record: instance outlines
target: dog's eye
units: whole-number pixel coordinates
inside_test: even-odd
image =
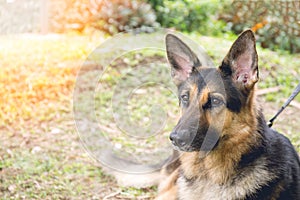
[[[189,96],[185,94],[183,95],[181,95],[181,101],[186,102],[190,101],[189,100]]]
[[[211,98],[211,105],[214,106],[218,106],[222,104],[223,103],[221,99],[216,98],[212,97],[214,98]]]

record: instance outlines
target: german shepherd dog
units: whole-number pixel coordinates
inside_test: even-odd
[[[180,155],[176,163],[177,167],[160,186],[160,193],[157,199],[204,200],[270,199],[293,200],[300,200],[300,164],[299,157],[289,140],[284,136],[267,126],[264,117],[256,100],[255,91],[255,85],[259,78],[258,61],[254,33],[250,30],[245,30],[234,43],[218,68],[208,68],[201,65],[201,61],[191,49],[175,35],[169,33],[166,37],[167,58],[170,64],[172,77],[178,89],[179,100],[182,111],[182,116],[170,135],[171,142]]]

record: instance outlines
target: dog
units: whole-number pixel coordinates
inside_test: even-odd
[[[205,200],[229,200],[252,199],[273,200],[277,199],[286,200],[300,200],[300,164],[299,157],[291,143],[286,137],[267,126],[261,109],[255,95],[256,84],[259,79],[258,60],[254,33],[249,29],[240,34],[218,68],[208,68],[202,65],[195,53],[180,39],[171,33],[166,36],[166,48],[168,61],[171,66],[171,75],[178,89],[179,102],[182,112],[181,118],[170,135],[170,139],[175,149],[179,159],[164,168],[165,173],[169,175],[160,183],[158,199]]]

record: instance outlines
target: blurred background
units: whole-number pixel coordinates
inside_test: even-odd
[[[258,85],[258,96],[264,104],[263,108],[267,119],[271,118],[289,96],[300,80],[300,2],[283,0],[277,1],[225,1],[171,0],[1,0],[0,5],[0,185],[0,199],[154,199],[157,190],[156,186],[139,189],[131,187],[122,187],[109,175],[84,151],[77,133],[73,116],[73,93],[77,74],[84,64],[86,77],[82,87],[89,87],[89,76],[97,66],[85,61],[96,48],[120,32],[129,31],[133,35],[138,35],[136,42],[147,44],[147,37],[155,35],[158,28],[165,28],[181,32],[204,47],[217,66],[225,55],[238,34],[250,27],[256,34],[259,59],[260,75],[261,80]],[[157,74],[169,74],[165,53],[145,50],[122,56],[113,62],[101,83],[101,93],[95,94],[95,100],[99,108],[96,113],[102,120],[102,127],[104,134],[115,137],[110,139],[120,149],[130,149],[130,153],[153,152],[161,143],[152,139],[130,143],[118,128],[108,110],[116,83],[129,71],[150,63],[156,66],[167,66],[158,69],[152,76],[157,78]],[[177,100],[170,92],[149,85],[135,92],[129,107],[134,110],[130,119],[144,125],[151,119],[149,100],[164,104],[168,117],[172,122],[166,125],[163,133],[166,140],[179,114]],[[274,127],[290,138],[296,148],[300,153],[300,96],[298,96],[276,121]],[[110,43],[111,47],[127,45],[123,43]],[[163,42],[163,37],[155,36]]]
[[[94,30],[99,30],[111,35],[124,31],[138,28],[142,32],[151,32],[153,27],[173,28],[182,32],[196,32],[204,35],[217,36],[224,36],[224,33],[229,34],[238,34],[246,28],[250,28],[255,31],[258,37],[258,42],[265,48],[286,50],[292,53],[296,53],[300,51],[300,29],[299,2],[295,1],[276,1],[275,3],[271,1],[219,1],[215,0],[209,1],[182,0],[85,0],[7,0],[1,2],[1,34],[29,33],[63,33],[74,31],[81,33],[85,33]]]

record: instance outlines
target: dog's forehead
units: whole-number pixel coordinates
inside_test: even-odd
[[[205,88],[206,88],[211,92],[225,93],[224,92],[224,84],[221,76],[219,72],[216,68],[200,68],[193,72],[185,85],[185,88],[188,89],[192,86],[196,86],[198,89],[198,93],[199,93]]]

